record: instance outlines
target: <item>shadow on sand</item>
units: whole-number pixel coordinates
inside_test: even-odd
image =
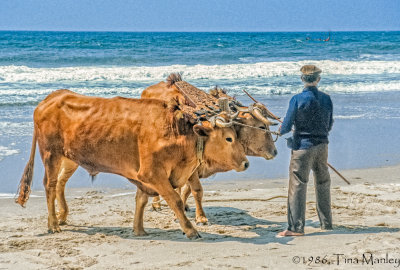
[[[278,232],[286,229],[286,222],[275,222],[257,218],[249,215],[247,211],[241,209],[230,207],[206,207],[205,209],[208,214],[209,221],[211,225],[200,226],[196,226],[202,237],[199,241],[209,243],[225,242],[229,241],[236,242],[258,244],[262,244],[277,243],[289,245],[293,237],[277,238],[275,237]],[[169,230],[165,229],[151,228],[145,228],[149,235],[141,237],[137,237],[133,235],[132,227],[112,227],[90,226],[82,226],[69,224],[61,228],[65,231],[90,235],[94,235],[98,234],[108,236],[117,236],[124,239],[141,240],[162,240],[182,242],[192,241],[184,236],[181,230],[173,229]],[[400,228],[391,228],[382,226],[374,227],[349,225],[347,226],[334,226],[334,229],[330,231],[321,231],[308,234],[302,237],[311,237],[327,235],[358,234],[366,234],[388,232],[398,232]],[[216,229],[219,233],[214,234],[207,231],[207,226],[214,226],[212,225],[233,226],[243,226],[243,231],[250,232],[257,235],[254,237],[239,237],[226,234],[222,226],[221,230]],[[315,228],[319,228],[319,223],[307,219],[306,226],[310,226]],[[186,214],[190,220],[194,220],[194,214],[192,211]],[[256,225],[263,225],[262,227]]]

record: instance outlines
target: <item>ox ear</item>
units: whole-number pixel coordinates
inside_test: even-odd
[[[196,124],[196,125],[193,126],[193,131],[199,136],[204,136],[202,137],[207,136],[207,138],[212,130],[212,128]]]

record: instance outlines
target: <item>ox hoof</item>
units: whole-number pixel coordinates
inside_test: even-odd
[[[152,203],[152,206],[153,210],[158,212],[161,211],[161,204],[159,203]]]
[[[208,225],[208,219],[205,217],[204,216],[196,218],[196,225]]]
[[[148,236],[149,235],[146,231],[142,230],[143,231],[139,231],[135,232],[137,231],[134,232],[135,236],[139,237],[142,236]]]
[[[59,214],[57,215],[58,225],[65,225],[67,224],[66,219],[67,221],[67,215],[63,215]]]
[[[190,207],[186,204],[185,203],[185,208],[184,208],[186,212],[189,212],[190,211]]]
[[[48,229],[48,233],[54,234],[52,233],[57,233],[61,232],[61,230],[59,226],[56,226]]]
[[[67,225],[67,224],[66,220],[59,220],[59,224],[60,226],[63,225]]]
[[[200,234],[196,231],[193,232],[193,233],[186,235],[188,239],[189,238],[191,240],[195,240],[200,239],[202,238]]]

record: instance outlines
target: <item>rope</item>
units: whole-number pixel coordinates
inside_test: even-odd
[[[264,199],[254,198],[248,198],[230,199],[206,199],[201,201],[206,202],[232,202],[249,201],[264,201],[262,202],[268,201],[279,198],[287,198],[287,196],[283,195],[278,195],[268,198]],[[166,200],[162,199],[161,199],[160,200],[151,203],[158,203]],[[309,203],[311,202],[306,202]]]
[[[280,134],[280,133],[264,129],[256,127],[250,125],[244,124],[234,121],[232,121],[233,124],[242,126],[251,128],[260,130],[264,132],[279,136]]]
[[[287,198],[287,196],[282,195],[278,195],[265,199],[250,198],[236,199],[213,199],[203,200],[203,202],[227,202],[244,201],[269,201],[278,198]]]

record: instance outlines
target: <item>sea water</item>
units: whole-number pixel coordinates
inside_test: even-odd
[[[229,94],[248,105],[252,102],[241,90],[246,90],[276,114],[284,117],[291,96],[302,90],[299,68],[305,64],[315,64],[323,70],[319,89],[331,95],[334,106],[334,126],[330,136],[329,162],[339,169],[374,167],[399,164],[400,158],[400,32],[331,32],[329,41],[323,41],[329,33],[310,32],[292,33],[130,33],[108,32],[4,32],[0,33],[0,192],[11,192],[15,191],[30,151],[33,126],[32,115],[35,106],[47,95],[54,90],[64,88],[83,94],[107,97],[120,96],[137,98],[146,87],[164,80],[172,72],[181,72],[184,80],[206,91],[216,85],[225,88]],[[279,154],[274,160],[268,161],[258,158],[250,158],[251,166],[246,172],[238,173],[231,172],[216,175],[211,179],[246,179],[287,177],[290,153],[283,138],[276,142]],[[122,187],[129,184],[123,178],[104,174],[99,176],[95,183],[99,185]],[[84,170],[78,170],[70,181],[69,186],[82,186],[91,185],[90,178]],[[43,166],[37,154],[34,178],[34,189],[42,188]]]

